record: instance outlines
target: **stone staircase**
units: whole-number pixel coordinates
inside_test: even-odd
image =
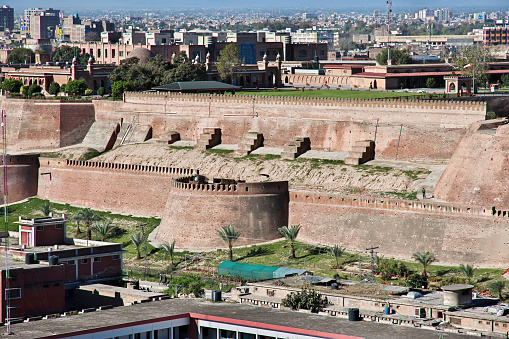
[[[203,133],[198,137],[197,143],[195,147],[197,149],[201,149],[203,150],[211,148],[220,144],[221,142],[221,128],[207,127],[203,129]]]
[[[374,141],[368,140],[363,141],[356,141],[354,145],[348,155],[344,160],[345,164],[354,165],[359,165],[371,160],[374,158],[375,145]]]
[[[249,132],[244,134],[242,139],[235,153],[236,156],[244,156],[248,155],[253,151],[258,148],[263,146],[263,134],[261,133],[253,132]]]
[[[285,146],[281,155],[281,159],[295,159],[310,149],[310,137],[295,137],[290,139],[289,143]]]
[[[152,129],[151,125],[141,125],[134,123],[124,123],[120,128],[117,139],[114,146],[115,147],[129,143],[143,142],[149,139],[151,139],[152,135]]]

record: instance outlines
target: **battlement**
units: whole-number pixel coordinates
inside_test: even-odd
[[[191,181],[192,177],[182,177],[173,180],[172,185],[172,191],[186,191],[191,193],[218,195],[216,194],[227,195],[247,195],[270,194],[284,194],[288,192],[288,182],[284,181],[278,182],[260,182],[256,183],[236,182],[232,181],[232,183],[200,183]]]
[[[498,211],[493,207],[456,204],[449,203],[420,201],[365,196],[334,194],[315,192],[290,191],[290,203],[322,204],[337,205],[343,205],[355,207],[372,208],[407,211],[465,215],[487,217],[494,217],[509,218],[509,211]]]
[[[463,110],[486,112],[486,102],[480,102],[456,101],[408,99],[395,98],[385,99],[334,98],[275,96],[239,95],[204,94],[182,93],[152,93],[126,92],[124,95],[124,102],[129,103],[140,103],[153,101],[170,100],[193,102],[207,102],[224,103],[248,105],[265,105],[288,106],[296,105],[317,106],[361,107],[372,108],[383,108],[441,110],[450,110],[454,111]]]
[[[165,167],[157,166],[138,165],[119,163],[112,163],[100,162],[86,161],[41,157],[39,160],[41,168],[45,167],[60,168],[72,168],[77,169],[77,168],[97,170],[131,172],[141,174],[151,174],[169,176],[193,175],[198,173],[198,170],[182,168]]]

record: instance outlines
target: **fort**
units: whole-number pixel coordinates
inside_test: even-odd
[[[128,157],[107,163],[100,157],[87,161],[42,157],[26,166],[38,171],[38,178],[29,180],[31,189],[23,189],[16,199],[37,195],[41,198],[104,210],[163,218],[155,236],[160,241],[176,240],[177,249],[212,249],[223,246],[215,231],[223,224],[236,224],[243,230],[240,246],[278,239],[277,227],[301,224],[300,240],[326,245],[341,244],[350,249],[362,251],[368,246],[380,246],[381,254],[403,258],[416,251],[431,250],[445,263],[457,264],[467,262],[480,266],[506,267],[509,255],[504,249],[509,241],[509,196],[507,192],[507,149],[504,145],[508,127],[504,119],[486,120],[487,106],[486,102],[465,102],[433,100],[380,100],[178,94],[125,93],[123,101],[57,102],[2,99],[1,106],[8,116],[7,148],[11,154],[21,151],[37,154],[41,151],[71,145],[85,145],[84,140],[100,139],[106,150],[126,141],[142,143],[147,141],[171,143],[178,139],[195,142],[210,130],[218,133],[218,141],[223,144],[241,144],[248,132],[263,136],[263,146],[281,148],[292,146],[298,136],[308,138],[311,151],[358,153],[358,142],[370,140],[374,146],[372,157],[376,160],[404,161],[416,164],[438,164],[447,166],[433,193],[437,199],[419,201],[347,194],[331,191],[324,192],[315,188],[294,188],[286,181],[246,182],[239,180],[214,179],[202,182],[193,180],[196,175],[209,175],[200,168],[193,169],[151,162],[148,154],[144,165],[135,165]]]

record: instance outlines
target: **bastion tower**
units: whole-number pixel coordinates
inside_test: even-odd
[[[214,179],[210,181],[199,175],[194,176],[178,178],[173,180],[172,187],[163,214],[162,221],[156,232],[156,240],[160,242],[169,242],[176,240],[176,248],[199,250],[220,248],[226,246],[217,234],[217,230],[224,225],[234,225],[243,231],[235,245],[248,245],[280,238],[278,228],[288,225],[288,181],[272,182],[257,182],[249,183],[227,179]]]

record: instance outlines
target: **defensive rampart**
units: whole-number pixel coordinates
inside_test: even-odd
[[[474,124],[462,140],[441,177],[434,191],[434,195],[439,199],[453,202],[469,204],[482,204],[495,206],[499,209],[509,209],[509,193],[508,189],[509,181],[509,126],[504,118]]]
[[[5,111],[6,117],[7,135],[7,148],[9,152],[24,150],[43,149],[48,149],[72,145],[81,142],[87,133],[95,118],[95,113],[93,104],[88,101],[71,101],[65,102],[46,100],[32,100],[2,99],[0,107]]]
[[[271,147],[283,147],[294,136],[310,136],[312,149],[330,151],[350,151],[358,140],[376,140],[376,157],[380,159],[395,159],[396,155],[401,160],[444,162],[451,157],[459,141],[471,123],[485,118],[486,108],[485,103],[453,102],[414,100],[378,100],[283,97],[198,95],[194,94],[162,94],[126,93],[124,103],[95,101],[97,120],[133,122],[152,126],[154,138],[170,131],[178,131],[182,140],[196,140],[205,127],[221,127],[223,143],[239,144],[245,132],[256,132],[263,133],[265,145]]]
[[[289,223],[303,225],[298,237],[305,241],[329,245],[340,244],[351,250],[363,251],[370,246],[380,246],[379,252],[388,257],[407,258],[417,251],[432,251],[442,263],[460,264],[469,263],[480,266],[491,266],[506,267],[509,255],[506,249],[509,238],[509,218],[506,211],[499,211],[487,206],[475,206],[407,201],[394,199],[348,196],[314,192],[290,191]]]
[[[140,215],[161,217],[166,203],[166,199],[171,188],[172,178],[184,175],[194,175],[196,170],[153,166],[134,165],[117,163],[108,163],[46,158],[40,158],[38,194],[41,198],[104,210]]]
[[[235,225],[243,231],[236,245],[248,245],[279,238],[278,228],[288,224],[288,182],[252,183],[238,183],[229,185],[215,184],[183,183],[178,179],[173,182],[173,189],[169,195],[161,223],[157,230],[156,240],[163,242],[170,242],[175,239],[177,248],[196,249],[213,249],[226,246],[217,235],[217,229],[226,225]]]
[[[7,172],[8,202],[15,202],[37,195],[37,187],[38,169],[39,165],[38,160],[38,155],[6,155]],[[3,198],[4,193],[3,174],[4,166],[0,166],[0,193]]]

